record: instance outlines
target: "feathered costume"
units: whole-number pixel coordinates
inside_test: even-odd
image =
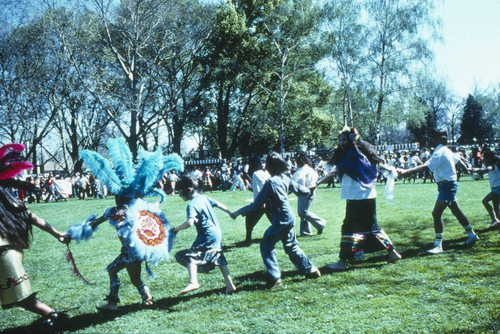
[[[30,280],[22,265],[23,250],[29,247],[32,226],[30,222],[31,219],[28,210],[25,205],[12,195],[6,188],[13,186],[15,181],[11,179],[25,170],[33,168],[33,165],[26,161],[22,161],[21,153],[26,146],[19,144],[8,144],[0,147],[0,298],[3,308],[12,307],[18,303],[34,297],[36,295],[31,291]]]
[[[94,175],[103,182],[111,193],[125,202],[124,209],[114,207],[107,209],[103,217],[108,220],[116,229],[122,244],[121,254],[111,263],[107,266],[107,270],[120,270],[137,261],[145,261],[148,274],[153,276],[147,262],[154,264],[168,258],[175,235],[170,232],[170,225],[165,215],[161,210],[158,203],[149,202],[142,199],[147,196],[160,196],[160,201],[164,201],[165,195],[161,189],[155,187],[165,173],[175,170],[183,171],[183,161],[177,154],[163,155],[160,150],[154,152],[140,151],[138,157],[138,164],[133,163],[131,152],[123,139],[111,139],[107,141],[108,152],[113,164],[96,152],[88,150],[81,151],[80,155],[84,162]],[[97,216],[93,215],[84,223],[76,224],[69,228],[68,232],[75,241],[88,240],[98,227],[92,224],[96,221]],[[110,293],[107,298],[109,302],[118,302],[118,296],[119,278],[111,279]],[[148,288],[143,285],[137,287],[144,300],[144,289]]]

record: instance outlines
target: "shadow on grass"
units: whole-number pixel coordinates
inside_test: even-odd
[[[181,295],[155,300],[154,306],[146,308],[142,307],[141,304],[132,304],[119,306],[118,311],[100,312],[81,314],[70,318],[61,323],[57,331],[60,332],[74,332],[82,330],[89,327],[98,325],[115,320],[120,317],[144,310],[160,310],[170,312],[172,308],[181,303],[187,301],[194,299],[204,298],[214,294],[225,294],[225,288],[214,289]],[[267,274],[263,271],[258,271],[246,275],[235,277],[235,281],[238,282],[238,293],[244,291],[250,291],[265,290],[269,289],[266,283]],[[38,320],[28,326],[22,326],[10,328],[0,332],[10,334],[17,333],[49,333],[50,331],[36,327],[39,322]],[[296,270],[294,271],[287,271],[282,273],[283,278],[299,276],[300,280],[305,279]]]
[[[113,312],[100,312],[81,314],[73,317],[62,323],[58,330],[62,332],[75,332],[93,326],[103,324],[129,314],[142,311],[144,308],[139,304],[130,304],[128,305],[120,306],[118,310]],[[177,305],[185,301],[207,297],[214,294],[224,294],[226,288],[220,288],[197,292],[155,300],[154,306],[147,309],[157,310],[161,310],[169,312]],[[269,289],[266,283],[267,275],[265,271],[257,271],[241,276],[235,277],[235,281],[238,282],[238,292],[248,291],[249,292]],[[366,260],[354,261],[347,271],[380,268],[386,267],[387,256],[385,251],[378,251],[372,252],[367,252]],[[419,241],[414,239],[411,245],[400,244],[399,247],[402,248],[410,247],[399,253],[403,256],[400,261],[413,258],[432,256],[424,252],[432,247],[432,243]],[[467,239],[464,237],[456,239],[443,241],[443,246],[445,253],[456,251],[461,251],[472,248],[461,245]],[[32,325],[15,327],[0,331],[0,333],[47,333],[47,330],[42,330],[31,327],[39,321],[35,321]],[[299,274],[297,270],[291,270],[282,272],[282,278],[289,281],[283,283],[291,283],[304,280],[304,276]],[[330,275],[340,273],[325,266],[319,268],[323,275]],[[487,228],[481,230],[477,230],[478,235],[496,230],[496,228]],[[226,248],[236,248],[235,244]],[[255,239],[251,242],[257,242],[261,239]]]
[[[366,260],[355,260],[351,262],[348,268],[344,270],[337,270],[331,269],[326,266],[319,268],[322,274],[326,275],[355,270],[363,270],[368,269],[381,268],[387,265],[387,255],[385,250],[376,249],[371,251],[366,252]],[[409,246],[409,248],[399,252],[402,257],[403,258],[397,262],[413,258],[433,256],[440,256],[426,253],[427,250],[433,248],[433,243],[426,243],[419,241],[417,241],[411,245],[399,245],[400,248],[405,248]],[[462,251],[475,248],[473,246],[464,246],[463,243],[467,238],[461,238],[443,241],[443,245],[444,253],[458,251]],[[493,230],[491,228],[476,231],[478,235]]]

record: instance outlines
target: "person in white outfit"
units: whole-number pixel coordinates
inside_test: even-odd
[[[271,176],[268,171],[264,168],[261,157],[257,154],[252,154],[250,158],[249,165],[249,169],[248,174],[251,176],[252,180],[250,187],[253,193],[253,199],[255,200],[260,192],[267,179]],[[257,224],[265,213],[270,223],[271,221],[268,208],[264,204],[264,206],[245,216],[246,237],[244,241],[237,243],[237,246],[250,246],[252,239],[252,231]]]
[[[233,191],[237,189],[236,188],[238,185],[241,191],[245,191],[246,187],[244,182],[242,178],[243,168],[242,161],[240,160],[239,159],[233,170],[233,183],[229,191]]]
[[[317,230],[318,234],[322,234],[323,230],[326,225],[326,221],[309,210],[316,194],[316,189],[309,195],[303,196],[299,196],[297,202],[298,214],[300,218],[300,236],[312,236],[311,227],[312,224]],[[312,163],[310,159],[305,152],[298,152],[295,157],[296,162],[298,167],[292,177],[292,180],[303,186],[309,188],[315,186],[318,180],[318,173],[311,167]]]
[[[457,201],[456,196],[458,185],[457,181],[456,164],[460,164],[466,170],[468,170],[464,163],[447,147],[447,132],[433,131],[431,134],[431,144],[437,146],[429,159],[422,165],[412,168],[404,170],[400,169],[398,171],[400,177],[402,177],[422,171],[427,168],[431,171],[438,186],[438,196],[432,214],[434,222],[435,238],[434,247],[426,252],[429,254],[438,254],[443,252],[442,242],[444,226],[442,215],[445,209],[449,207],[452,213],[463,227],[467,235],[467,238],[462,246],[470,246],[480,239],[473,230],[467,218],[460,208]]]

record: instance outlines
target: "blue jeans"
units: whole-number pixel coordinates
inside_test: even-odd
[[[297,206],[298,214],[300,218],[300,235],[312,235],[311,228],[311,224],[318,230],[322,230],[326,224],[325,220],[312,213],[309,209],[314,199],[314,195],[310,197],[308,196],[298,196]]]
[[[281,225],[274,224],[270,226],[265,232],[260,244],[260,248],[263,261],[269,275],[274,279],[279,279],[281,276],[279,265],[276,257],[275,244],[279,241],[281,241],[285,252],[289,257],[291,261],[298,269],[301,274],[307,274],[312,272],[316,269],[304,252],[300,248],[297,241],[294,226],[293,224]]]

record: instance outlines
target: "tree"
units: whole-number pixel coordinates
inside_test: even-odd
[[[180,152],[181,142],[185,135],[195,133],[199,134],[204,120],[207,116],[207,110],[203,103],[206,92],[203,85],[202,59],[205,55],[213,30],[214,15],[215,11],[214,6],[209,5],[203,6],[188,0],[172,1],[168,9],[167,18],[161,28],[168,32],[165,36],[161,35],[154,41],[153,57],[159,60],[153,62],[153,73],[152,77],[157,83],[157,100],[156,113],[160,114],[167,131],[171,148],[175,152]]]
[[[431,53],[428,47],[428,43],[422,36],[424,28],[433,33],[436,21],[432,16],[432,11],[434,7],[434,2],[430,0],[404,0],[400,1],[380,0],[369,0],[366,7],[369,19],[367,23],[369,29],[372,33],[369,39],[369,60],[372,65],[371,69],[374,85],[373,89],[376,93],[375,123],[376,127],[373,140],[380,141],[380,137],[384,114],[384,104],[390,96],[400,91],[408,89],[408,84],[412,82],[410,78],[411,71],[418,63],[431,57]]]
[[[488,123],[484,116],[483,107],[478,102],[474,96],[469,94],[465,104],[461,125],[460,127],[461,133],[459,140],[459,144],[472,144],[476,142],[482,143],[491,138],[492,132],[492,125]]]
[[[308,69],[312,69],[314,65],[311,58],[307,56],[312,54],[307,50],[310,45],[307,41],[311,36],[318,23],[319,16],[316,8],[310,0],[290,0],[286,1],[279,1],[276,5],[275,9],[268,14],[264,19],[263,24],[265,28],[266,39],[273,48],[271,52],[272,57],[267,65],[271,73],[270,82],[266,89],[275,101],[279,111],[279,140],[281,153],[285,152],[285,137],[284,139],[286,101],[296,76],[300,72]]]
[[[452,96],[444,80],[436,80],[429,74],[425,74],[417,80],[416,95],[410,107],[410,111],[408,114],[408,128],[418,142],[423,147],[429,147],[430,143],[430,132],[437,129],[446,124],[445,120],[452,101]]]
[[[323,11],[323,25],[324,33],[323,35],[324,47],[328,49],[327,58],[329,62],[333,65],[336,76],[332,78],[338,88],[339,94],[338,99],[341,101],[343,124],[346,125],[354,126],[353,109],[355,86],[362,81],[363,74],[362,72],[366,63],[366,53],[367,31],[360,21],[361,15],[361,6],[359,2],[355,0],[341,0],[327,3]]]
[[[214,33],[211,39],[211,44],[203,61],[204,73],[203,77],[204,87],[207,91],[207,97],[206,102],[210,102],[210,105],[204,105],[205,110],[212,111],[216,125],[213,129],[222,158],[231,158],[238,147],[242,132],[244,119],[255,109],[258,85],[248,77],[243,75],[244,71],[252,67],[259,58],[258,53],[259,51],[254,39],[249,32],[245,14],[238,11],[233,3],[229,2],[219,6],[216,16]]]
[[[139,145],[146,147],[147,133],[157,121],[149,108],[147,99],[154,96],[156,82],[152,80],[148,71],[152,66],[154,60],[151,56],[154,41],[157,41],[155,34],[165,34],[165,31],[159,31],[158,26],[162,26],[165,13],[169,4],[167,0],[128,0],[120,1],[119,7],[114,7],[114,0],[94,0],[102,26],[102,37],[108,53],[113,57],[117,70],[121,72],[121,79],[125,84],[117,102],[124,106],[124,111],[128,116],[128,121],[112,113],[110,108],[105,109],[119,132],[126,140],[134,156],[136,157]]]
[[[496,87],[490,87],[484,90],[475,90],[473,94],[476,98],[479,103],[483,107],[485,123],[491,125],[491,132],[487,138],[499,141],[500,137],[500,84]]]

